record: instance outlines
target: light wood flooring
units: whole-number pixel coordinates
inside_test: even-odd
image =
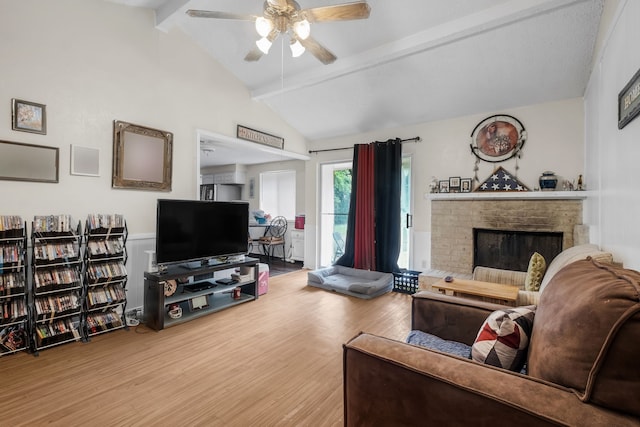
[[[0,358],[0,425],[15,426],[61,425],[73,426],[343,426],[342,345],[361,330],[401,340],[405,338],[410,326],[410,295],[390,293],[372,300],[362,300],[306,286],[306,269],[271,278],[268,293],[253,301],[158,332],[142,326],[97,336],[87,343],[71,343],[41,351],[38,357],[24,352]]]

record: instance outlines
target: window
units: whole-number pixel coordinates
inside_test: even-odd
[[[273,218],[277,216],[283,216],[288,219],[293,220],[295,217],[296,195],[296,172],[293,170],[286,171],[264,172],[260,174],[260,209]]]

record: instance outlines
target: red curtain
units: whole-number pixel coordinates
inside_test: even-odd
[[[356,190],[357,200],[355,213],[356,217],[355,226],[354,256],[353,263],[354,268],[376,271],[375,246],[375,221],[374,164],[375,160],[373,144],[362,144],[355,147],[358,151],[358,164],[356,182],[357,186]]]

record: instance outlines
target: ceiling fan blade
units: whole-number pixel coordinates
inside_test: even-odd
[[[369,17],[370,13],[370,6],[364,1],[337,5],[313,8],[303,10],[310,22],[321,22],[346,20],[365,19]]]
[[[321,45],[311,37],[308,37],[306,40],[298,40],[306,49],[325,65],[331,64],[337,59],[336,56],[327,49]]]
[[[263,55],[263,53],[259,48],[255,47],[249,52],[248,52],[244,59],[244,60],[249,62],[258,61]]]
[[[190,9],[186,11],[186,14],[192,17],[207,18],[223,19],[234,20],[241,20],[254,21],[258,17],[254,15],[239,14],[224,12],[216,11],[196,10]]]

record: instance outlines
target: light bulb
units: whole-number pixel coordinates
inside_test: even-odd
[[[305,47],[297,40],[295,42],[290,44],[290,48],[292,53],[292,57],[296,58],[302,55],[305,51]]]
[[[272,44],[272,42],[265,37],[260,38],[257,42],[256,40],[256,45],[260,50],[263,54],[268,54],[270,48]]]
[[[299,39],[304,40],[305,40],[309,37],[310,33],[310,23],[305,18],[304,20],[298,21],[293,24],[293,29]]]
[[[273,23],[269,20],[263,17],[257,17],[255,23],[255,27],[258,34],[262,37],[267,37],[268,34],[272,31],[273,27]]]

